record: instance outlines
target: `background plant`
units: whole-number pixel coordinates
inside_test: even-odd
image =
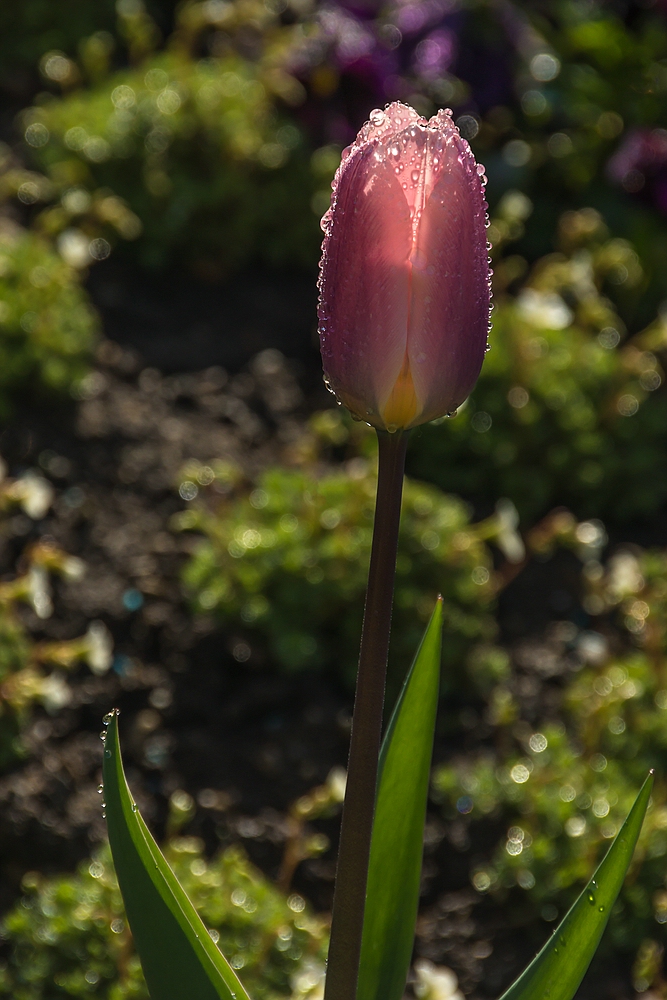
[[[457,814],[463,840],[483,821],[503,831],[485,861],[476,862],[469,873],[477,892],[496,894],[525,922],[531,913],[554,921],[570,901],[594,854],[616,831],[639,777],[649,765],[664,773],[666,737],[665,650],[662,608],[667,581],[663,551],[617,550],[603,567],[596,559],[584,561],[585,605],[595,617],[595,628],[581,629],[571,622],[557,623],[544,643],[517,653],[521,666],[492,689],[484,715],[490,736],[475,754],[436,769],[433,788],[450,818]],[[665,893],[664,856],[667,851],[667,805],[663,778],[658,779],[638,852],[636,874],[612,912],[607,947],[641,956],[643,949],[664,947],[667,900]],[[535,699],[539,676],[552,693]],[[645,972],[634,972],[638,985],[645,980]]]
[[[38,1000],[47,981],[54,997],[95,996],[116,1000],[148,997],[138,958],[134,952],[108,848],[104,848],[84,863],[76,874],[48,878],[34,872],[24,876],[22,899],[5,918],[1,929],[9,951],[0,973],[0,995],[25,1000]],[[326,938],[324,923],[313,917],[301,895],[283,896],[250,864],[240,848],[230,847],[208,859],[199,838],[173,835],[165,849],[167,859],[209,927],[211,935],[242,974],[254,996],[266,1000],[282,997],[301,998],[311,995],[322,979]]]

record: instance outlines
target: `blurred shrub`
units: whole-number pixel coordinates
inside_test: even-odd
[[[665,857],[667,850],[667,648],[663,619],[667,580],[667,555],[663,552],[625,551],[614,554],[604,567],[594,558],[584,563],[585,607],[599,618],[599,631],[581,631],[571,622],[556,623],[549,640],[529,657],[521,674],[503,680],[491,692],[484,719],[491,736],[487,746],[436,771],[433,787],[447,814],[471,832],[480,820],[504,830],[501,838],[471,870],[472,882],[479,892],[515,899],[518,922],[528,925],[537,913],[550,922],[563,914],[620,825],[650,767],[656,768],[656,784],[631,878],[612,912],[607,946],[627,952],[654,938],[664,943],[667,920]],[[562,695],[536,706],[527,695],[540,675],[562,676]]]
[[[2,70],[0,81],[7,90],[14,91],[33,83],[27,74],[34,73],[42,56],[50,50],[64,50],[73,53],[82,40],[99,32],[103,43],[106,34],[113,45],[113,39],[109,33],[115,26],[114,0],[99,0],[94,5],[85,0],[62,0],[57,4],[44,3],[40,0],[26,0],[20,4],[1,4],[0,9],[0,63]]]
[[[111,665],[112,639],[102,622],[92,622],[85,635],[72,640],[35,642],[19,610],[26,605],[43,621],[53,614],[50,579],[53,575],[71,579],[78,579],[84,572],[84,565],[79,559],[70,556],[45,539],[29,545],[18,560],[19,572],[12,578],[4,577],[0,584],[0,770],[5,769],[22,751],[20,733],[27,724],[33,705],[40,705],[53,714],[70,703],[71,692],[66,679],[66,672],[84,662],[97,674],[104,674]],[[20,478],[0,480],[0,533],[11,532],[10,517],[42,519],[52,501],[52,490],[48,482],[30,470]]]
[[[177,526],[204,534],[184,572],[185,585],[200,612],[213,615],[230,627],[263,640],[275,661],[286,670],[337,668],[350,682],[355,675],[372,532],[377,473],[368,461],[357,457],[341,470],[317,476],[305,470],[273,469],[263,474],[249,495],[240,491],[210,508],[200,503],[177,516]],[[492,558],[484,539],[498,535],[502,529],[498,517],[472,526],[466,504],[431,487],[407,481],[405,485],[396,582],[392,660],[402,672],[413,656],[437,594],[443,593],[446,626],[444,660],[449,665],[457,662],[474,643],[493,638],[495,627],[491,615],[494,593]],[[194,466],[185,470],[180,494],[185,497],[196,495],[198,484],[224,483],[225,470]]]
[[[108,849],[104,849],[82,864],[77,874],[48,878],[34,872],[23,877],[24,896],[2,922],[2,935],[11,951],[0,969],[0,995],[17,1000],[42,1000],[47,989],[49,998],[98,997],[107,1000],[149,1000],[139,961],[135,955]],[[173,837],[164,850],[168,861],[224,953],[253,997],[264,1000],[290,996],[297,1000],[308,995],[323,976],[325,949],[325,926],[308,912],[303,898],[295,894],[286,899],[250,864],[240,848],[229,848],[209,860],[203,855],[203,843],[194,837]]]
[[[456,418],[429,425],[414,433],[407,465],[412,474],[473,498],[509,497],[529,522],[556,504],[566,503],[581,516],[606,516],[618,520],[655,513],[667,496],[667,470],[661,460],[667,416],[667,396],[660,356],[667,342],[667,328],[661,319],[641,334],[628,337],[623,321],[604,292],[620,276],[627,283],[642,284],[642,270],[635,252],[627,242],[611,238],[598,213],[591,209],[567,213],[560,222],[561,251],[539,259],[523,282],[528,263],[518,255],[506,257],[496,264],[496,293],[490,347],[478,385]],[[491,224],[491,237],[502,246],[530,211],[530,201],[518,191],[506,196]]]
[[[23,230],[5,222],[0,229],[0,415],[6,415],[10,408],[12,397],[20,390],[24,392],[36,382],[38,387],[50,394],[66,390],[87,371],[86,360],[94,341],[97,330],[96,315],[89,305],[78,274],[35,232]]]
[[[138,240],[136,250],[140,263],[154,267],[187,262],[202,276],[217,277],[248,261],[261,259],[273,265],[287,264],[314,265],[321,236],[311,200],[320,187],[331,179],[336,163],[325,149],[312,160],[300,127],[276,107],[279,98],[290,103],[300,99],[302,86],[281,67],[282,29],[264,5],[251,2],[237,5],[185,4],[167,50],[141,59],[137,68],[120,70],[86,87],[47,97],[18,116],[26,142],[51,183],[44,200],[57,201],[39,215],[36,224],[57,238],[63,254],[77,264],[77,247],[87,247],[92,238],[107,240],[92,256],[105,256],[116,239]],[[257,37],[254,55],[241,54],[233,39],[245,30]],[[199,58],[200,36],[218,28],[210,56]]]

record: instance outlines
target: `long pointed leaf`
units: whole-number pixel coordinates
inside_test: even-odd
[[[442,603],[439,599],[396,705],[383,742],[370,859],[357,1000],[402,1000],[412,953],[418,905],[423,848],[423,836],[438,696],[441,662]]]
[[[652,771],[644,783],[628,816],[593,877],[566,915],[554,933],[523,973],[503,995],[501,1000],[571,1000],[575,993],[594,955],[627,872],[643,822],[653,782]]]
[[[113,712],[105,741],[103,764],[104,791],[109,839],[115,867],[129,922],[152,1000],[249,1000],[241,983],[212,940],[204,924],[164,858],[132,800],[123,769],[118,733],[117,713]]]

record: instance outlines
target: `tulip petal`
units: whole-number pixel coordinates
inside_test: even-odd
[[[451,112],[441,111],[428,122],[409,107],[397,103],[373,112],[352,146],[345,150],[333,186],[332,207],[322,220],[325,233],[320,279],[319,330],[325,372],[330,386],[354,414],[386,429],[415,426],[456,409],[473,389],[486,350],[490,296],[483,172],[452,121]]]
[[[411,297],[408,336],[408,353],[415,390],[421,404],[419,423],[456,409],[470,393],[479,374],[487,345],[490,292],[485,228],[486,208],[483,186],[468,146],[452,128],[430,130],[424,153],[425,197],[412,257]]]
[[[404,363],[407,337],[409,294],[409,258],[412,236],[408,206],[390,158],[382,146],[372,143],[354,149],[339,171],[333,207],[323,250],[320,307],[320,334],[324,369],[332,389],[356,415],[383,426],[379,413],[392,391]]]

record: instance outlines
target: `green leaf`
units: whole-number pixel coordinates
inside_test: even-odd
[[[212,940],[204,924],[164,858],[132,800],[123,769],[118,733],[117,712],[113,712],[109,722],[104,746],[103,767],[104,793],[110,846],[126,912],[152,1000],[250,1000],[241,983]]]
[[[393,713],[382,746],[376,807],[371,848],[357,1000],[402,1000],[412,954],[418,905],[423,849],[423,837],[441,667],[442,603],[439,598]]]
[[[580,984],[596,950],[629,867],[644,818],[653,782],[652,771],[644,783],[627,818],[593,877],[547,942],[523,973],[503,995],[501,1000],[571,1000]]]

